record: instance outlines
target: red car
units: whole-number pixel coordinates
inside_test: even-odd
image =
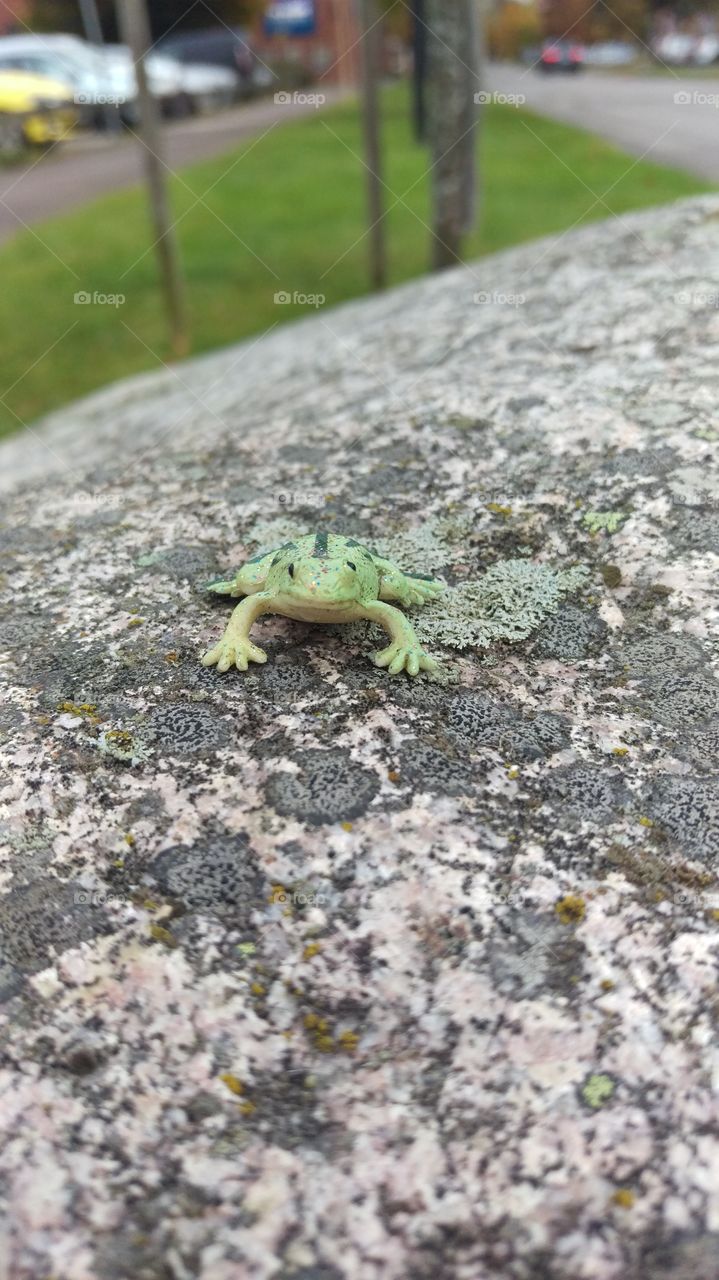
[[[584,61],[584,48],[579,44],[565,39],[545,40],[540,57],[540,66],[545,71],[559,71],[576,72],[582,68]]]

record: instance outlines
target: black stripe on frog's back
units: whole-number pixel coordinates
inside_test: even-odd
[[[270,566],[275,566],[282,558],[283,553],[288,549],[296,547],[296,543],[292,541],[288,541],[277,548],[273,559]],[[248,562],[253,564],[253,561]]]
[[[316,532],[313,550],[311,554],[313,558],[326,558],[328,555],[328,532]]]
[[[358,548],[364,555],[370,559],[374,558],[379,554],[373,551],[357,540],[352,538],[353,539],[347,539],[346,543],[347,547]]]
[[[426,581],[436,581],[432,575],[410,574],[403,575],[408,578]]]

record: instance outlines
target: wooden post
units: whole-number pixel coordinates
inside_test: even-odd
[[[184,289],[176,234],[172,222],[167,181],[167,172],[162,160],[162,139],[156,102],[150,91],[144,57],[151,46],[150,24],[145,0],[116,0],[119,25],[125,43],[130,47],[136,71],[140,120],[137,132],[142,146],[151,214],[155,238],[155,246],[170,329],[170,346],[173,355],[179,359],[189,352],[189,337]]]
[[[425,0],[427,35],[427,131],[433,165],[431,173],[433,216],[432,268],[439,269],[456,264],[460,259],[462,237],[471,229],[475,217],[476,189],[475,130],[478,118],[478,106],[474,98],[479,88],[479,50],[476,0]]]
[[[379,96],[380,27],[377,19],[375,0],[360,0],[360,19],[362,27],[362,109],[366,171],[368,216],[369,220],[369,269],[371,285],[377,290],[385,287],[387,274],[382,173]]]

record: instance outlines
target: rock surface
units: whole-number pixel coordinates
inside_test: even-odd
[[[0,1272],[18,1280],[536,1280],[719,1276],[715,951],[719,919],[714,873],[719,837],[717,628],[719,383],[719,202],[705,198],[543,242],[272,332],[262,340],[110,389],[4,446],[2,645],[2,845],[0,857],[0,1167],[7,1214],[0,1242]],[[411,611],[444,666],[443,680],[390,678],[370,665],[371,635],[268,619],[255,630],[271,661],[245,675],[202,669],[197,655],[222,630],[229,606],[203,593],[202,582],[297,530],[354,532],[451,585],[442,613]]]

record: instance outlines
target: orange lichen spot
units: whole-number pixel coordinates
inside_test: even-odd
[[[143,617],[136,616],[129,619],[128,623],[128,627],[137,627],[143,624],[145,620]]]
[[[136,843],[136,837],[130,832],[125,833],[123,838],[126,844],[131,847],[134,847]]]
[[[241,1103],[239,1107],[240,1112],[245,1115],[250,1115],[254,1113],[257,1105],[248,1099]]]
[[[342,1050],[349,1053],[355,1053],[359,1042],[359,1034],[350,1030],[344,1030],[338,1037],[339,1044]]]
[[[234,1095],[239,1096],[244,1093],[244,1086],[240,1079],[232,1073],[228,1072],[220,1074],[219,1078]]]
[[[504,518],[509,518],[513,513],[511,506],[506,506],[494,502],[485,504],[487,510]]]
[[[612,750],[612,754],[615,756],[620,757],[626,756],[629,752],[629,748],[625,747],[617,747]]]
[[[321,944],[317,942],[313,942],[306,945],[303,951],[302,958],[305,960],[309,960],[321,952]]]
[[[254,995],[260,997],[266,994],[266,987],[262,984],[256,981],[251,984],[251,990]]]
[[[567,925],[580,923],[584,919],[586,912],[586,905],[584,899],[577,895],[567,894],[555,906],[555,911],[561,922]]]
[[[175,947],[178,943],[170,930],[158,924],[152,923],[149,930],[150,935],[155,941],[160,942],[169,947]]]
[[[390,769],[387,774],[389,781],[395,784],[399,783],[401,775],[399,771],[394,769]]]
[[[611,991],[615,989],[615,984],[613,980],[609,979],[603,979],[600,984],[601,989],[607,992]]]
[[[170,651],[164,655],[164,661],[175,664],[180,661],[180,655],[174,651]]]
[[[343,821],[341,824],[342,829],[348,832],[353,829],[353,823],[348,821]]]
[[[613,1204],[624,1209],[629,1209],[633,1207],[635,1202],[635,1194],[630,1188],[618,1188],[613,1194],[611,1198]]]
[[[639,823],[644,826],[650,828],[654,826],[654,822],[651,818],[644,816],[639,816]]]

